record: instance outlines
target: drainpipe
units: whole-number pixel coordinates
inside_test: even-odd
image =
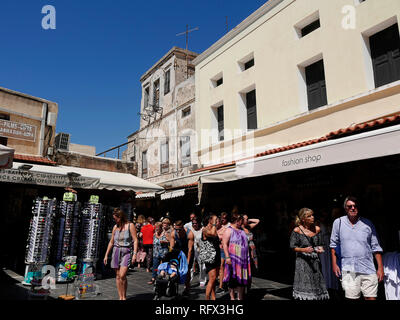
[[[45,128],[46,124],[46,120],[48,107],[47,103],[43,103],[42,108],[41,125],[40,132],[39,151],[40,156],[43,156],[44,146]]]

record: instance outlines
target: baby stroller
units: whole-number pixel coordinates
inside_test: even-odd
[[[182,251],[178,252],[173,250],[167,254],[166,260],[169,262],[165,262],[159,265],[157,269],[157,276],[154,285],[154,296],[153,300],[159,300],[163,296],[170,297],[174,297],[178,296],[179,290],[179,284],[183,284],[185,283],[188,270],[188,264],[186,256]],[[175,273],[175,276],[171,276],[171,274]]]

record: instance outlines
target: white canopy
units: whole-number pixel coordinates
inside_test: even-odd
[[[130,174],[121,173],[90,169],[66,166],[51,166],[14,162],[12,169],[1,170],[0,178],[0,182],[10,182],[28,184],[46,185],[50,186],[67,187],[90,189],[100,189],[133,191],[138,192],[161,191],[163,188],[155,184],[142,179]]]
[[[0,144],[0,169],[7,169],[12,167],[13,160],[14,156],[14,149],[8,147]]]

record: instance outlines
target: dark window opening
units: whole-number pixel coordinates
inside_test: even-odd
[[[246,70],[254,66],[254,58],[250,60],[244,64],[244,70]]]
[[[170,70],[168,70],[165,74],[164,91],[164,95],[168,93],[169,93],[170,89]]]
[[[251,92],[246,93],[246,99],[247,119],[247,128],[250,129],[257,129],[257,119],[256,100],[256,90],[249,91]]]
[[[375,87],[379,87],[395,81],[400,80],[400,39],[399,35],[398,24],[396,24],[382,31],[381,31],[370,37],[369,41],[370,41],[371,56],[372,60],[374,73]]]
[[[183,110],[182,111],[182,118],[183,118],[191,114],[191,107],[189,107]]]
[[[8,142],[8,138],[6,137],[4,137],[0,136],[0,144],[6,146],[7,146]],[[8,121],[10,120],[10,116],[6,114],[0,114],[0,119],[3,120],[8,120]]]
[[[303,37],[315,30],[319,28],[320,26],[320,21],[319,19],[315,21],[306,26],[301,29],[301,33],[302,37]]]
[[[217,108],[217,113],[218,131],[218,135],[219,141],[223,141],[224,140],[224,136],[223,132],[224,128],[224,117],[223,106],[221,106]]]
[[[307,89],[308,102],[308,106],[309,110],[315,109],[319,107],[327,104],[327,99],[325,77],[323,60],[321,60],[305,68]]]
[[[153,108],[155,108],[159,107],[160,90],[159,86],[160,84],[159,79],[155,81],[153,85]]]
[[[223,78],[219,78],[221,79],[216,80],[216,87],[217,87],[223,84]]]

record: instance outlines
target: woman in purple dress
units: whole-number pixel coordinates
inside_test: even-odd
[[[105,254],[104,263],[107,266],[108,256],[112,248],[113,249],[112,254],[111,268],[115,269],[116,275],[116,283],[120,301],[121,300],[126,300],[127,284],[127,280],[126,275],[130,264],[136,260],[136,256],[138,243],[135,226],[131,223],[127,221],[126,217],[123,211],[118,208],[116,208],[113,213],[113,217],[116,224],[113,228],[112,235]],[[132,252],[132,244],[133,246],[133,255]]]
[[[235,291],[238,295],[238,300],[243,300],[245,287],[248,285],[251,280],[251,275],[250,258],[247,234],[242,230],[243,216],[237,213],[233,213],[231,219],[231,225],[226,230],[223,235],[223,245],[225,256],[225,266],[224,279],[223,281],[228,283],[229,291],[231,300],[235,300]]]

